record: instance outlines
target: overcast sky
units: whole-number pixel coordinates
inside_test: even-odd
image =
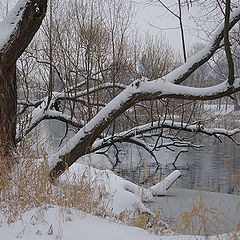
[[[168,12],[158,3],[154,5],[146,4],[147,0],[128,0],[136,4],[135,5],[137,14],[136,17],[137,26],[140,31],[144,33],[150,33],[157,34],[165,36],[173,48],[176,50],[182,51],[182,45],[178,19]],[[200,42],[200,43],[204,43],[208,36],[204,33],[203,29],[210,31],[214,29],[213,22],[209,21],[204,27],[203,21],[198,26],[194,20],[194,17],[203,16],[203,9],[196,7],[190,7],[189,12],[185,11],[183,14],[183,20],[186,46],[188,50],[192,44]],[[166,0],[165,3],[170,1]]]
[[[135,22],[136,26],[142,34],[149,33],[156,34],[160,36],[165,36],[166,38],[174,49],[180,51],[181,54],[182,52],[181,38],[178,19],[165,10],[156,0],[154,5],[145,3],[153,1],[151,0],[125,0],[135,3],[136,15]],[[195,17],[201,16],[206,13],[206,6],[200,7],[194,7],[190,7],[189,12],[183,12],[183,19],[185,38],[187,50],[189,50],[191,45],[198,42],[202,43],[206,40],[208,36],[204,33],[203,29],[210,31],[214,29],[217,25],[218,20],[215,19],[220,16],[212,16],[208,19],[207,24],[202,22],[198,26],[194,20]],[[8,2],[11,7],[18,0],[0,0],[0,6],[2,3],[3,6]],[[163,1],[166,5],[170,2],[178,2],[175,0],[165,0]],[[177,12],[177,8],[175,11]]]

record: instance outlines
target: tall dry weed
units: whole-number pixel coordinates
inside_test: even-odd
[[[0,159],[0,214],[2,221],[6,220],[9,224],[21,218],[21,216],[24,212],[36,207],[43,207],[51,205],[55,205],[67,208],[71,208],[101,216],[104,216],[108,205],[107,198],[108,197],[105,189],[100,186],[97,188],[96,180],[92,181],[88,179],[86,180],[80,176],[71,176],[71,180],[70,184],[56,185],[51,184],[49,180],[49,170],[47,160],[47,156],[43,151],[42,158],[36,158],[31,154],[27,156],[25,151],[25,156],[21,156],[18,160],[18,164],[12,167],[11,171],[4,166],[5,159]]]
[[[239,220],[240,212],[240,198],[236,205],[234,206],[231,205],[231,201],[226,200],[222,200],[220,205],[216,206],[213,198],[210,198],[210,192],[209,194],[199,191],[199,198],[193,199],[191,211],[183,211],[178,217],[176,221],[180,223],[177,226],[178,231],[184,234],[188,234],[193,232],[199,235],[203,235],[208,236],[213,232],[218,235],[222,234],[222,229],[225,229],[225,231],[230,233],[235,231],[235,233],[240,232],[240,223],[236,224],[236,220],[235,215]],[[240,193],[240,170],[234,169],[231,163],[231,159],[228,157],[226,162],[228,166],[230,177],[234,187],[234,191]],[[239,234],[233,234],[228,238],[233,240],[238,239]],[[226,209],[222,211],[221,207]],[[233,218],[229,217],[232,215]]]

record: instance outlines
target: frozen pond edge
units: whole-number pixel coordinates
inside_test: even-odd
[[[196,216],[192,218],[193,226],[188,227],[190,229],[185,230],[184,234],[193,234],[210,235],[236,231],[240,226],[240,196],[232,194],[220,193],[203,191],[191,190],[187,189],[171,188],[167,196],[163,196],[155,197],[154,202],[149,203],[145,204],[154,212],[157,212],[160,208],[160,215],[162,218],[162,220],[169,222],[175,228],[183,228],[183,225],[179,225],[183,217],[179,216],[185,212],[189,213],[188,217]],[[205,221],[205,224],[202,223]]]

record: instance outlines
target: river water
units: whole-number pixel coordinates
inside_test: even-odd
[[[202,190],[226,193],[240,194],[240,147],[227,138],[222,139],[222,143],[213,137],[202,136],[198,136],[195,143],[203,145],[203,147],[198,150],[190,150],[189,152],[181,154],[175,165],[177,169],[181,171],[182,175],[174,185],[180,188]],[[158,182],[175,169],[172,163],[174,161],[179,149],[174,152],[164,149],[159,150],[161,151],[155,153],[160,164],[160,168],[156,169],[157,165],[153,157],[140,147],[132,144],[124,144],[123,146],[119,146],[120,151],[118,155],[120,162],[114,170],[119,175],[136,183],[143,183],[151,185]],[[53,144],[57,147],[62,137],[65,133],[65,125],[62,123],[54,121],[49,121],[47,131],[52,133],[55,143]],[[96,155],[97,165],[98,166],[102,164],[102,168],[112,168],[111,162],[115,162],[114,149],[111,147],[109,158],[102,155]],[[240,136],[238,140],[240,143]]]
[[[196,150],[191,150],[187,153],[183,153],[178,159],[175,165],[176,169],[180,170],[182,174],[181,178],[174,185],[180,188],[201,190],[235,194],[240,194],[240,147],[227,138],[224,138],[222,143],[212,137],[205,137],[197,139],[197,142],[203,145],[203,148]],[[124,151],[120,153],[121,162],[115,170],[118,174],[134,182],[139,183],[147,182],[147,183],[152,184],[159,181],[175,169],[172,163],[176,156],[176,152],[172,152],[168,150],[162,150],[156,153],[157,158],[161,165],[159,169],[156,169],[156,164],[154,158],[140,148],[133,145],[127,145]]]
[[[204,145],[203,149],[196,151],[193,150],[180,156],[176,163],[176,168],[180,170],[182,174],[181,178],[177,180],[174,187],[169,190],[167,196],[163,196],[155,197],[153,202],[148,203],[148,207],[154,212],[159,212],[162,220],[172,225],[174,229],[184,234],[209,235],[214,235],[229,232],[233,232],[239,229],[240,219],[240,196],[235,194],[240,194],[240,147],[225,137],[222,143],[213,138],[208,138],[199,138],[197,142]],[[156,171],[156,164],[153,158],[149,156],[146,152],[134,146],[129,145],[125,152],[122,155],[122,162],[116,170],[121,176],[137,183],[141,183],[147,179],[151,180],[147,184],[151,185],[161,180],[175,169],[172,163],[175,159],[176,153],[164,150],[157,153],[157,157],[161,164],[161,168]],[[187,220],[191,222],[188,228]]]
[[[174,228],[186,234],[194,234],[209,235],[227,232],[234,232],[240,225],[240,207],[239,196],[234,194],[240,194],[240,147],[225,137],[221,143],[214,137],[199,136],[196,140],[196,144],[200,144],[204,146],[198,150],[190,150],[189,152],[181,154],[174,167],[172,164],[179,150],[175,152],[163,149],[155,153],[160,164],[158,169],[154,159],[151,155],[141,148],[131,144],[126,144],[119,146],[121,150],[118,155],[120,162],[113,170],[119,175],[133,182],[151,186],[159,181],[176,169],[180,170],[182,174],[181,178],[174,183],[174,187],[169,190],[167,196],[155,197],[153,202],[149,203],[148,207],[154,212],[160,211],[160,215],[163,220],[171,224]],[[85,164],[91,164],[100,168],[107,169],[111,169],[115,160],[115,154],[113,149],[107,152],[110,156],[98,155],[94,154],[86,156],[79,161]],[[197,210],[201,207],[196,217],[191,220],[196,223],[187,230],[182,231],[185,225],[182,222],[181,214],[188,212],[192,213],[193,209]],[[58,147],[61,137],[65,132],[63,126],[55,123],[47,127],[48,132],[54,132],[54,145]]]

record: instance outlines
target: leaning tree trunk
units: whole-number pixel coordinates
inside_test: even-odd
[[[50,173],[50,181],[55,182],[58,177],[79,158],[88,153],[89,153],[94,142],[109,125],[113,122],[115,118],[119,116],[136,103],[140,101],[146,101],[166,98],[170,98],[192,100],[211,100],[220,98],[224,96],[229,96],[238,91],[240,91],[240,84],[233,85],[233,80],[231,76],[229,77],[230,81],[222,86],[218,85],[210,87],[208,92],[203,88],[202,93],[194,91],[193,95],[191,93],[193,89],[183,87],[185,86],[178,87],[176,86],[184,81],[201,66],[208,61],[219,48],[224,37],[224,32],[226,28],[228,32],[234,25],[240,21],[240,12],[238,8],[232,15],[228,24],[221,25],[212,40],[208,43],[204,49],[200,51],[189,61],[164,77],[150,81],[143,81],[137,80],[116,97],[81,129],[79,131],[69,142],[52,157],[53,166],[51,166]],[[230,8],[225,10],[230,12]],[[226,2],[229,6],[230,1]]]
[[[2,156],[9,155],[12,149],[16,147],[16,126],[17,106],[17,99],[16,76],[16,63],[9,66],[5,65],[0,62],[0,134],[0,152]]]
[[[16,65],[17,60],[22,54],[27,47],[38,30],[46,13],[48,0],[19,0],[16,5],[6,18],[0,24],[0,33],[2,40],[2,45],[0,44],[0,157],[5,156],[4,164],[6,163],[11,165],[12,158],[10,158],[12,150],[16,147],[16,129],[17,107]],[[6,33],[7,27],[10,30]]]

